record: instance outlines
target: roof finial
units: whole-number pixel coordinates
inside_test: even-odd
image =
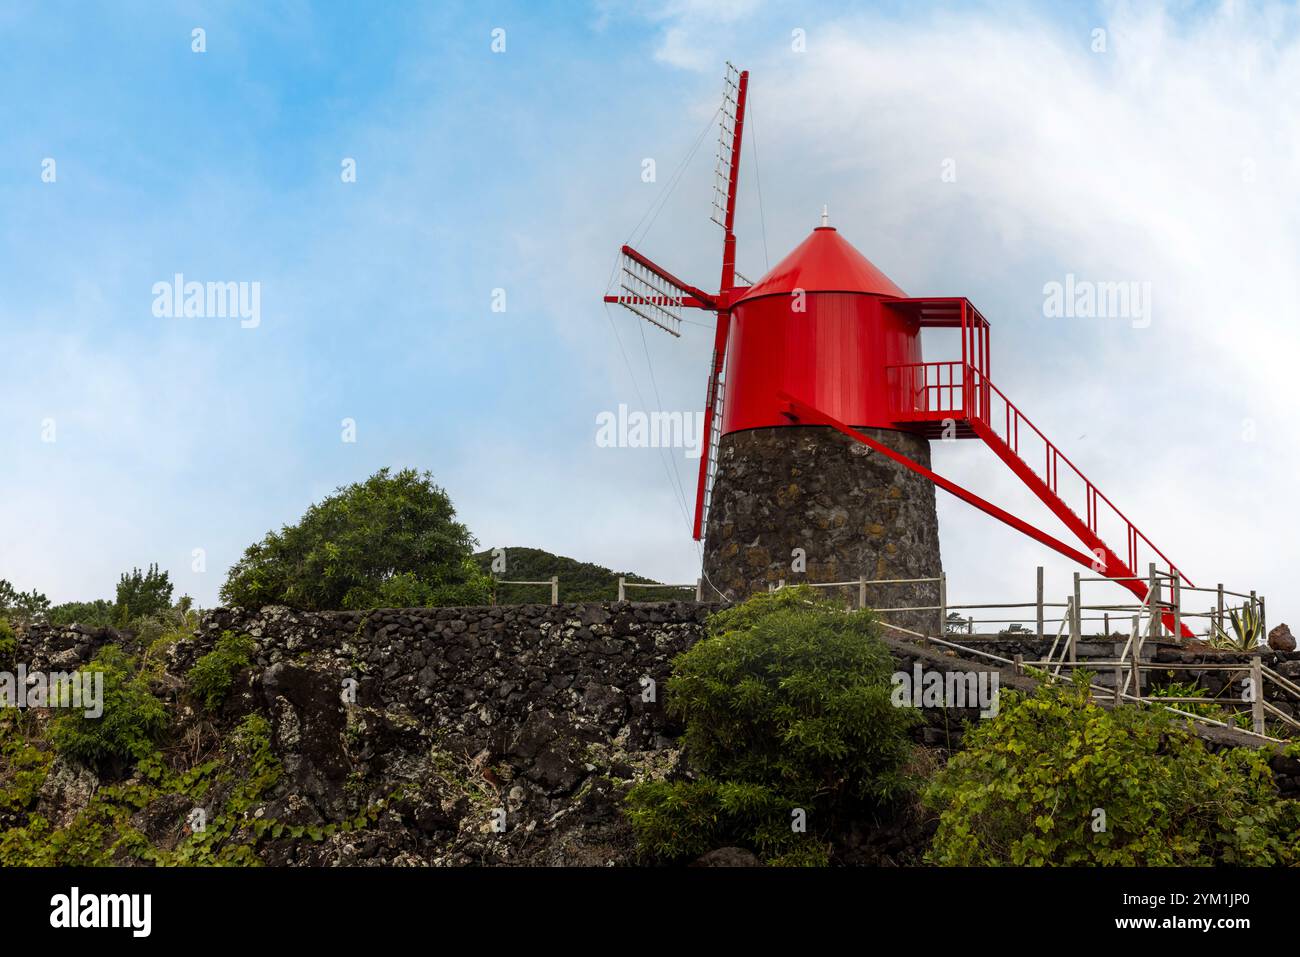
[[[824,203],[821,216],[821,223],[822,227],[828,227],[828,206]]]

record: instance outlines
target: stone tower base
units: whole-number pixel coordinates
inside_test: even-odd
[[[723,436],[705,533],[704,565],[706,595],[710,585],[735,601],[779,583],[856,581],[860,576],[870,579],[938,578],[941,571],[934,484],[868,447],[826,426],[792,426],[754,429]],[[866,603],[873,608],[938,605],[938,584],[869,586]],[[896,430],[862,429],[867,434],[925,466],[930,466],[929,440]],[[882,620],[935,635],[939,612],[881,614]],[[856,604],[858,589],[826,590]]]

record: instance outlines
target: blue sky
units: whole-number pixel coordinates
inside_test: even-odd
[[[532,545],[677,582],[695,580],[699,563],[674,482],[692,499],[695,462],[682,455],[595,446],[595,416],[624,404],[689,411],[702,405],[709,331],[690,325],[677,341],[600,306],[615,252],[650,208],[663,207],[638,245],[691,282],[716,282],[719,236],[709,217],[712,135],[670,193],[667,181],[715,111],[726,58],[752,70],[752,141],[741,172],[740,269],[753,278],[802,239],[825,202],[842,233],[911,294],[967,294],[993,323],[993,379],[1196,580],[1267,592],[1271,623],[1283,620],[1296,567],[1294,392],[1300,154],[1300,61],[1294,8],[1260,4],[845,5],[675,0],[667,3],[466,4],[218,3],[92,5],[6,2],[0,18],[0,576],[61,600],[109,595],[120,570],[158,560],[201,604],[214,604],[224,572],[246,546],[332,490],[387,465],[429,468],[484,545]],[[1046,563],[1062,595],[1070,568],[987,519],[941,496],[943,555],[956,597],[1003,600],[1031,596],[1034,564]],[[1045,318],[1043,284],[1067,276],[1153,283],[1153,324]],[[151,287],[179,273],[198,281],[260,283],[262,322],[153,316]],[[934,452],[939,469],[995,500],[1056,528],[986,451],[964,443]],[[192,29],[206,30],[206,53],[191,52]],[[343,419],[356,420],[357,442],[340,441]],[[641,181],[643,159],[656,159],[657,182]],[[491,51],[492,29],[506,30],[506,52]],[[340,179],[344,159],[356,160],[357,182]],[[956,182],[940,181],[944,160],[956,160]],[[56,160],[57,181],[42,182],[44,159]],[[490,309],[496,288],[506,290],[506,312]]]

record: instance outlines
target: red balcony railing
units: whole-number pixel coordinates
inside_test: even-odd
[[[946,362],[916,363],[890,367],[888,373],[890,389],[891,411],[896,421],[901,422],[963,416],[965,407],[963,399],[965,382],[964,367],[960,361]]]

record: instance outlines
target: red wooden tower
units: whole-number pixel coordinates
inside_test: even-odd
[[[706,539],[705,576],[748,562],[758,574],[730,576],[742,592],[783,575],[784,547],[809,536],[839,536],[832,562],[839,575],[874,574],[910,548],[915,554],[894,571],[938,573],[938,545],[914,528],[932,523],[934,485],[1146,599],[1148,561],[1172,573],[1174,565],[990,380],[990,324],[968,299],[909,297],[823,219],[807,238],[756,283],[737,286],[734,224],[749,75],[728,65],[721,124],[715,220],[725,231],[719,291],[711,294],[683,281],[626,245],[620,289],[604,298],[677,336],[683,307],[713,311],[717,322],[706,396],[707,452],[700,459],[693,536]],[[1084,548],[1067,543],[931,471],[927,439],[981,439],[1061,520]],[[962,354],[949,360],[926,362],[921,352],[921,329],[938,327],[959,330]],[[840,490],[790,513],[788,500],[805,496],[810,469],[844,481]],[[867,455],[890,472],[873,475],[845,455],[845,442]],[[860,479],[879,485],[870,495],[854,501],[851,485]],[[878,557],[878,568],[843,567]],[[712,515],[725,492],[728,516]],[[755,559],[753,542],[774,537]],[[905,507],[908,496],[920,502],[911,512]],[[716,541],[734,538],[734,551]]]

